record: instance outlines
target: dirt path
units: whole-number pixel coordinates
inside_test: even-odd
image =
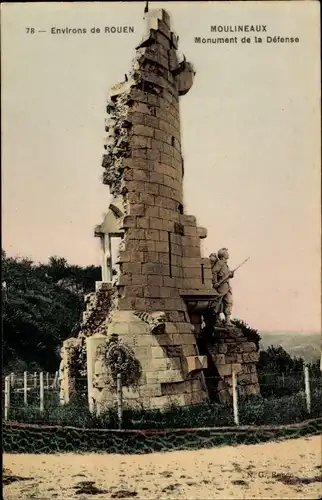
[[[4,479],[13,477],[13,481],[4,486],[4,500],[66,500],[73,499],[86,500],[93,499],[100,500],[112,498],[132,498],[152,500],[161,499],[209,500],[216,499],[294,499],[298,498],[318,499],[322,496],[321,455],[321,436],[295,439],[279,442],[251,445],[227,446],[197,451],[179,451],[141,455],[98,454],[14,455],[4,454]]]

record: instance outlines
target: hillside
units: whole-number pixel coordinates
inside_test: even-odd
[[[315,361],[321,357],[321,334],[318,332],[308,332],[304,333],[300,332],[284,332],[260,332],[261,340],[260,345],[261,349],[265,349],[271,345],[280,345],[293,357],[302,357],[307,362]]]

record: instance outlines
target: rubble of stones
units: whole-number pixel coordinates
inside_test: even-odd
[[[106,152],[103,156],[102,165],[104,169],[103,178],[103,183],[110,186],[111,195],[126,194],[126,188],[123,181],[125,166],[124,159],[131,157],[131,143],[132,131],[131,108],[134,103],[130,94],[137,89],[150,94],[159,95],[165,90],[172,93],[181,72],[187,68],[195,74],[194,70],[185,59],[180,64],[177,58],[175,45],[169,52],[170,60],[156,53],[153,45],[156,39],[156,32],[151,30],[150,37],[138,48],[132,64],[132,71],[120,87],[124,84],[124,89],[113,95],[107,105],[107,112],[109,116],[106,122],[106,127],[107,136],[105,146]]]
[[[89,336],[95,333],[105,333],[105,327],[110,312],[112,308],[115,292],[111,289],[101,289],[86,296],[86,308],[83,314],[83,320],[81,325],[80,334],[81,335]]]
[[[103,183],[109,185],[111,194],[116,195],[122,193],[122,178],[124,169],[123,164],[123,159],[129,157],[131,153],[130,148],[130,137],[129,132],[132,125],[127,116],[128,111],[128,107],[127,103],[128,99],[127,95],[121,94],[109,102],[107,106],[107,112],[110,114],[105,127],[107,133],[107,137],[105,146],[106,152],[103,157],[102,166],[104,168]]]

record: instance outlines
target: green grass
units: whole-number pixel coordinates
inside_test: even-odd
[[[12,398],[9,414],[9,420],[14,422],[33,423],[48,425],[72,426],[91,429],[95,428],[102,429],[114,429],[118,428],[117,408],[108,409],[99,416],[92,415],[89,410],[86,397],[73,397],[68,405],[59,405],[57,393],[46,392],[44,411],[40,412],[38,405],[23,406],[22,394],[17,394]],[[163,429],[224,426],[234,425],[232,408],[215,403],[180,407],[172,407],[162,410],[133,410],[125,407],[123,411],[123,428],[130,429]],[[317,418],[322,416],[322,389],[318,388],[312,391],[311,398],[311,414],[307,413],[305,394],[301,393],[279,397],[269,397],[255,396],[239,399],[239,416],[241,425],[277,425],[297,423],[309,418]]]

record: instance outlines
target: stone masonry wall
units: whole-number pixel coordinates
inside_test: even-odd
[[[147,35],[137,49],[132,70],[128,75],[126,81],[112,88],[107,106],[108,118],[106,122],[106,153],[103,158],[103,182],[110,186],[111,193],[118,198],[122,197],[124,214],[122,226],[124,237],[120,254],[120,276],[117,283],[118,295],[114,322],[109,325],[109,330],[119,334],[128,344],[132,345],[143,367],[142,391],[149,394],[155,405],[165,406],[168,396],[178,395],[182,405],[201,401],[207,398],[201,371],[207,361],[198,354],[195,336],[185,302],[181,295],[182,291],[211,291],[211,276],[210,261],[201,257],[200,238],[207,236],[204,228],[198,228],[195,217],[184,214],[183,199],[183,158],[181,148],[179,102],[179,96],[186,94],[192,85],[194,74],[192,66],[184,60],[179,63],[177,55],[177,38],[171,30],[169,17],[165,10],[149,12],[147,21],[148,29]],[[151,333],[144,320],[132,314],[127,323],[122,320],[122,311],[137,313],[165,312],[165,321],[162,333]]]

